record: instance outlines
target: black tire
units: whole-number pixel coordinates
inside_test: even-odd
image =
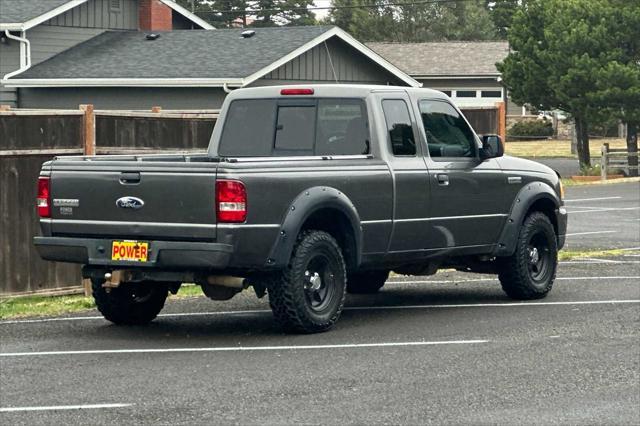
[[[106,319],[118,325],[143,325],[152,321],[162,309],[168,294],[168,286],[164,283],[151,282],[129,283],[122,283],[116,288],[112,288],[108,291],[102,285],[102,280],[92,280],[92,289],[95,302],[98,309]]]
[[[366,272],[354,273],[348,275],[347,286],[347,292],[353,294],[372,294],[378,292],[384,285],[389,275],[389,271],[368,271]]]
[[[269,302],[276,321],[288,332],[307,333],[323,332],[331,328],[339,318],[344,304],[346,289],[346,268],[340,247],[331,235],[322,231],[304,231],[298,238],[288,266],[281,272],[270,277],[267,282]]]
[[[499,279],[503,289],[508,296],[514,299],[525,300],[544,298],[552,288],[557,268],[557,238],[552,224],[547,216],[540,212],[533,212],[525,220],[519,232],[516,249],[513,255],[499,260]]]

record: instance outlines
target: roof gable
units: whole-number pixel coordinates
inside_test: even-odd
[[[396,65],[405,72],[414,77],[489,76],[498,76],[499,74],[494,64],[501,61],[510,53],[507,41],[487,42],[455,42],[401,43],[368,43],[367,46]]]
[[[226,84],[244,86],[249,84],[331,37],[337,36],[393,74],[399,79],[411,86],[420,86],[417,82],[336,27],[311,26],[307,27],[277,27],[256,29],[254,36],[247,38],[241,36],[243,29],[204,31],[181,30],[161,33],[156,40],[147,40],[146,35],[140,32],[108,31],[37,65],[5,83],[14,85],[121,86],[167,85],[184,86],[202,85],[219,86]]]
[[[87,0],[0,0],[0,30],[8,30],[25,31],[89,1]],[[215,29],[210,24],[171,0],[160,0],[175,12],[185,17],[204,29]]]

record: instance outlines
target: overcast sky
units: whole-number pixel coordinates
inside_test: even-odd
[[[327,7],[331,5],[331,1],[329,0],[315,0],[313,4],[317,7]],[[317,16],[318,19],[324,18],[327,15],[329,11],[327,10],[317,10],[312,12]]]

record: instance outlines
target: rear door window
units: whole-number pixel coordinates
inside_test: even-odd
[[[383,100],[382,105],[386,121],[389,138],[392,152],[394,156],[416,156],[416,145],[412,126],[408,108],[405,100],[391,100]]]

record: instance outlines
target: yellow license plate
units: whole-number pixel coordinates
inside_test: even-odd
[[[149,243],[136,241],[127,241],[113,241],[112,246],[112,260],[126,261],[147,262],[148,258],[148,247]]]

